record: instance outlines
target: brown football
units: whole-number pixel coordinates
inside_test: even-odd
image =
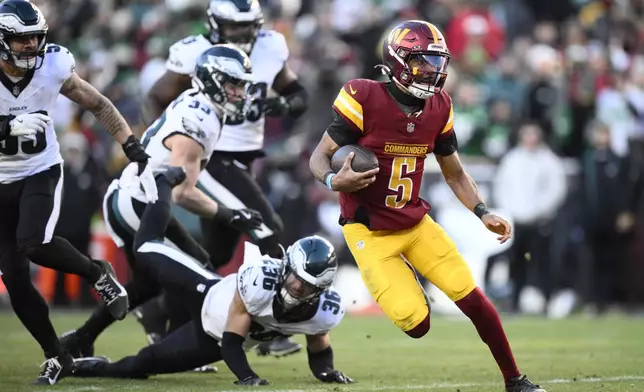
[[[361,146],[357,145],[346,145],[339,148],[332,157],[331,162],[332,171],[338,172],[342,167],[346,158],[350,152],[354,152],[351,168],[356,172],[363,172],[379,167],[378,157],[372,151],[368,150]]]

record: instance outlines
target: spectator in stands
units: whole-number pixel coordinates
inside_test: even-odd
[[[514,286],[512,302],[513,310],[518,310],[519,296],[527,284],[537,285],[547,301],[550,294],[549,269],[549,244],[552,222],[566,195],[566,178],[562,162],[544,142],[542,129],[535,123],[527,123],[519,129],[519,145],[509,151],[500,163],[494,185],[493,194],[496,205],[510,215],[514,222],[514,242],[510,251],[510,276]]]
[[[619,274],[624,272],[628,256],[628,245],[635,221],[631,202],[633,191],[628,177],[629,171],[626,160],[617,155],[611,148],[611,132],[609,126],[597,120],[589,128],[589,137],[591,146],[584,156],[582,166],[584,191],[585,227],[587,241],[591,248],[593,261],[592,270],[590,302],[594,304],[598,313],[603,313],[607,307],[616,297],[616,283]]]

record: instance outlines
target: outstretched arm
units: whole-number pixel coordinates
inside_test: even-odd
[[[66,97],[92,113],[103,127],[121,144],[125,143],[132,132],[126,121],[110,101],[90,84],[73,72],[71,76],[63,85],[60,92]]]
[[[435,155],[445,179],[447,183],[462,204],[475,213],[483,222],[489,230],[499,235],[498,240],[502,243],[506,242],[511,236],[511,227],[509,223],[503,219],[489,212],[486,205],[482,200],[476,184],[472,178],[465,171],[458,156],[458,152],[454,152],[449,155]]]
[[[73,71],[71,75],[63,84],[60,92],[66,97],[79,105],[83,108],[92,112],[98,121],[121,145],[125,154],[130,161],[138,163],[138,175],[140,179],[142,188],[149,203],[154,203],[158,197],[156,185],[153,174],[147,165],[148,161],[148,156],[136,137],[132,133],[130,128],[126,121],[110,101],[102,94],[86,81],[81,78]]]
[[[445,180],[459,200],[469,209],[473,211],[478,204],[483,203],[479,193],[478,188],[475,182],[463,168],[457,151],[448,156],[435,155],[437,162],[438,162]]]
[[[307,335],[307,349],[309,366],[314,376],[322,382],[349,384],[355,381],[339,371],[335,370],[333,360],[333,354],[328,333],[323,333],[316,335]]]
[[[222,337],[222,356],[227,365],[230,369],[238,378],[238,383],[245,385],[267,385],[266,381],[259,378],[249,365],[247,357],[242,346],[249,332],[252,321],[252,316],[248,311],[237,289],[230,305],[225,330]]]

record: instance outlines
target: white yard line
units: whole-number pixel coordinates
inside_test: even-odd
[[[348,385],[332,384],[341,390],[360,391],[367,391],[412,390],[430,390],[436,388],[440,388],[444,389],[453,388],[486,387],[497,387],[501,388],[501,382],[486,382],[484,383],[437,383],[425,384],[376,386],[372,385],[360,385],[359,383],[354,385]],[[623,376],[589,378],[567,379],[553,379],[544,381],[534,380],[544,386],[552,384],[594,383],[618,382],[625,381],[644,381],[644,376],[630,376],[627,375]],[[261,388],[262,392],[322,392],[330,390],[328,389],[317,388],[303,389],[267,389]],[[223,392],[237,392],[240,390],[224,390]]]

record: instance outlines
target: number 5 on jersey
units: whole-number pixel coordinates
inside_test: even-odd
[[[392,191],[396,192],[396,194],[388,195],[386,197],[385,203],[387,207],[398,209],[403,208],[411,199],[413,191],[413,180],[410,178],[405,176],[416,171],[417,157],[397,157],[393,159],[392,166],[392,170],[388,188]]]

